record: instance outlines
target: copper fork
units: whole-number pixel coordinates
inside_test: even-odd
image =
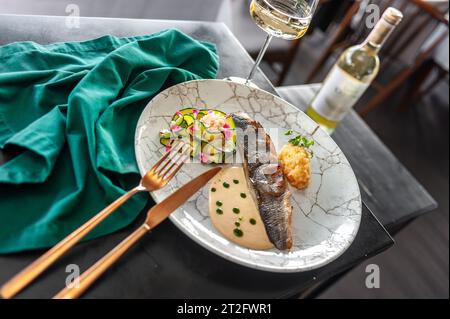
[[[140,181],[140,184],[119,198],[66,237],[52,248],[23,270],[2,286],[0,290],[0,296],[5,299],[11,298],[23,289],[70,249],[99,224],[110,215],[119,207],[134,195],[140,192],[146,191],[151,192],[162,188],[170,181],[181,168],[185,162],[189,157],[189,148],[186,143],[180,140],[176,140],[172,145],[171,150],[165,153]]]

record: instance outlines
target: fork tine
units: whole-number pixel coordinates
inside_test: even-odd
[[[184,142],[181,142],[178,148],[178,145],[177,148],[172,150],[170,153],[171,153],[168,159],[163,164],[156,168],[154,172],[156,175],[160,175],[161,172],[172,162],[173,162],[174,158],[176,158],[179,153],[180,150],[183,150],[184,144]]]
[[[184,144],[185,143],[179,140],[175,140],[172,144],[172,149],[166,152],[154,165],[149,171],[150,172],[155,173],[155,171],[164,160],[166,160],[169,155],[171,155],[174,150],[174,148],[178,148],[179,146]],[[179,150],[180,149],[177,149],[177,153]]]
[[[167,151],[153,166],[150,170],[150,171],[154,171],[166,158],[170,155],[171,151]],[[175,144],[178,141],[174,141]]]
[[[167,182],[168,181],[171,180],[180,169],[181,169],[185,162],[185,160],[189,158],[189,155],[185,155],[184,157],[178,166],[178,167],[175,168],[170,175],[166,177]]]
[[[172,165],[162,173],[159,174],[159,177],[160,175],[163,179],[175,166],[177,166],[181,167],[184,163],[185,161],[188,157],[188,152],[190,152],[190,148],[188,146],[187,148],[183,150],[183,151],[177,159],[173,161]],[[181,162],[180,160],[181,158]]]
[[[182,148],[181,152],[180,152],[176,154],[171,159],[170,165],[171,163],[172,165],[168,168],[163,170],[159,170],[159,171],[158,175],[162,177],[169,171],[170,171],[179,160],[179,159],[185,155],[191,151],[189,150],[191,150],[189,146],[186,146],[186,148]]]

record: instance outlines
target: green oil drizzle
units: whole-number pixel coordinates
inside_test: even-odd
[[[237,228],[233,230],[234,235],[237,237],[243,237],[244,234],[242,230],[238,228]]]

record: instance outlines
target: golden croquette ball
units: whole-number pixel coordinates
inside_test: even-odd
[[[299,189],[305,189],[309,185],[311,174],[310,162],[311,156],[309,152],[303,147],[295,146],[291,144],[288,144],[284,146],[279,154],[279,160],[283,170],[284,174],[291,185]]]

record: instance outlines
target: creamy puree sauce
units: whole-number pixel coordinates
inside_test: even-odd
[[[244,171],[242,167],[227,167],[217,174],[212,181],[209,192],[209,210],[212,223],[217,230],[227,239],[241,246],[256,250],[264,250],[272,248],[273,244],[269,240],[254,199],[250,192],[246,179]]]

